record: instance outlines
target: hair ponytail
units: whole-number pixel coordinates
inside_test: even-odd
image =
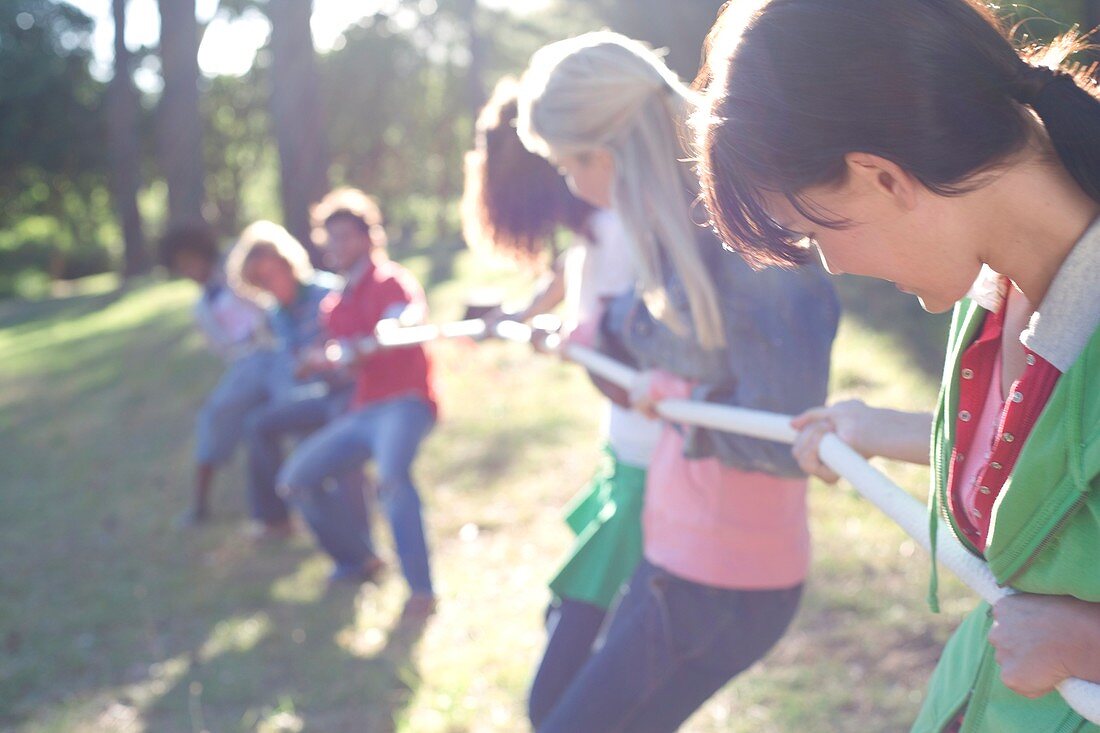
[[[715,285],[697,245],[698,228],[691,214],[698,182],[684,163],[682,128],[694,100],[691,93],[653,51],[641,43],[608,31],[600,31],[553,43],[535,53],[521,83],[517,129],[528,149],[545,156],[560,156],[604,147],[614,155],[613,207],[622,220],[629,237],[639,282],[649,311],[675,331],[685,334],[688,324],[671,304],[665,288],[670,268],[683,284],[691,323],[701,345],[711,350],[726,346],[723,320]]]
[[[1078,74],[1025,63],[1013,96],[1017,101],[1031,107],[1042,121],[1054,148],[1062,163],[1085,192],[1095,200],[1100,201],[1100,100],[1095,95],[1095,84],[1090,80],[1087,72]]]

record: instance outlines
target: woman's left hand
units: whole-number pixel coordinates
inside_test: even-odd
[[[693,383],[678,376],[661,370],[646,370],[639,373],[629,390],[629,400],[632,408],[651,419],[658,419],[657,404],[666,399],[686,399],[690,397],[694,386]]]
[[[657,400],[654,394],[653,386],[655,371],[644,371],[639,373],[629,388],[628,399],[631,407],[648,418],[657,419],[656,406]]]
[[[1100,682],[1100,603],[1090,603],[1066,596],[1050,596],[1021,593],[1004,598],[993,607],[994,624],[989,634],[989,640],[996,650],[996,659],[1001,668],[1002,681],[1008,687],[1024,697],[1035,698],[1051,692],[1063,680],[1073,677]]]

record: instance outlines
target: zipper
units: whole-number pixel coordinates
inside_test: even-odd
[[[944,476],[942,452],[942,448],[937,448],[937,463],[940,468],[936,471],[937,493],[939,508],[939,514],[955,536],[966,549],[978,557],[983,558],[983,554],[965,535],[956,522],[949,508],[949,498],[947,494],[947,477]],[[952,450],[952,465],[947,468],[946,472],[949,477],[955,459],[956,451]]]
[[[1070,711],[1066,718],[1059,726],[1056,733],[1073,733],[1076,731],[1082,730],[1083,722],[1080,716],[1073,711]]]
[[[941,438],[936,441],[936,457],[937,468],[934,472],[935,488],[940,516],[965,548],[979,557],[984,557],[982,552],[967,539],[950,514],[947,492],[947,481],[953,468],[956,452],[954,446],[958,431],[953,430],[951,465],[944,467],[943,444],[946,442],[942,436],[946,433],[948,423],[957,405],[952,405],[947,393],[949,391],[957,396],[960,382],[956,376],[960,367],[962,354],[973,334],[980,331],[984,316],[978,324],[970,326],[983,308],[972,304],[972,308],[959,325],[959,338],[956,342],[952,337],[956,336],[954,323],[949,337],[949,343],[953,344],[954,350],[948,352],[948,357],[951,361],[950,384],[945,386],[938,402],[941,424],[937,432]],[[945,380],[948,373],[945,369]]]
[[[990,683],[989,678],[994,665],[990,664],[993,648],[987,643],[980,662],[979,671],[969,696],[963,725],[959,733],[966,733],[970,731],[980,731],[986,708],[986,700]],[[987,610],[987,614],[991,614],[991,610]]]

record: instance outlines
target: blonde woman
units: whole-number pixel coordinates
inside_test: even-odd
[[[235,291],[265,306],[271,330],[277,340],[277,355],[268,378],[279,385],[271,400],[256,410],[246,424],[245,441],[248,450],[247,487],[252,523],[250,534],[256,539],[279,539],[291,533],[290,513],[286,502],[276,493],[276,479],[284,457],[284,442],[311,434],[345,411],[351,396],[352,380],[349,374],[333,371],[316,378],[294,379],[304,354],[326,342],[328,334],[321,321],[321,308],[327,297],[342,290],[344,280],[330,273],[315,270],[304,247],[284,227],[269,221],[256,221],[243,231],[227,260],[227,276]],[[351,470],[337,482],[359,526],[360,533],[370,542],[362,470]]]
[[[691,105],[690,93],[648,47],[614,33],[600,32],[553,44],[536,53],[522,83],[518,129],[528,148],[557,164],[578,196],[597,207],[615,209],[625,225],[640,282],[639,292],[612,301],[601,320],[600,337],[607,348],[621,349],[645,370],[631,391],[632,406],[652,416],[654,402],[667,397],[688,397],[793,414],[824,401],[838,310],[833,292],[820,270],[754,272],[738,257],[723,251],[713,235],[691,218],[698,188],[678,140]],[[538,732],[672,731],[727,681],[762,657],[784,633],[797,608],[809,557],[804,478],[786,447],[766,442],[664,423],[649,466],[643,512],[644,558],[610,626],[604,644],[588,661],[546,717],[536,721]]]

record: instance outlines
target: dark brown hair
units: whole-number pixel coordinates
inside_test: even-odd
[[[804,260],[807,251],[796,243],[803,236],[783,229],[767,212],[762,201],[767,194],[782,194],[809,220],[834,229],[846,225],[799,196],[808,187],[842,182],[846,173],[845,155],[854,151],[878,155],[901,166],[937,195],[956,195],[982,185],[977,175],[1002,164],[1034,140],[1038,131],[1028,107],[1041,119],[1060,160],[1087,194],[1100,201],[1100,103],[1085,72],[1065,73],[1058,66],[1076,39],[1061,39],[1059,54],[1017,51],[996,16],[977,0],[777,0],[749,3],[728,2],[708,41],[708,58],[695,84],[705,92],[705,102],[695,120],[697,157],[703,193],[715,227],[727,245],[745,254],[755,265],[789,265]]]
[[[370,236],[373,247],[386,247],[386,239],[383,223],[383,218],[380,208],[374,199],[359,189],[346,187],[332,190],[310,209],[313,229],[313,237],[318,244],[323,245],[325,241],[324,227],[330,222],[339,219],[352,221]]]
[[[552,249],[554,234],[560,226],[590,238],[588,222],[594,208],[572,195],[564,180],[549,162],[524,148],[516,129],[518,83],[507,76],[496,87],[491,99],[482,110],[477,121],[475,149],[467,152],[462,214],[464,237],[471,248],[492,251],[522,260],[535,260]]]
[[[165,233],[160,241],[160,257],[162,264],[171,270],[175,270],[177,258],[184,252],[192,253],[211,265],[217,262],[220,256],[220,251],[217,236],[212,228],[204,222],[194,222],[174,226]]]

